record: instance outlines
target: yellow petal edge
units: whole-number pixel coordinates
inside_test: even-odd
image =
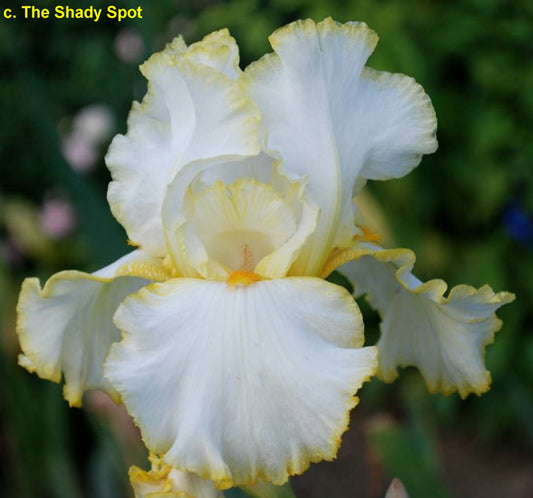
[[[350,387],[344,392],[343,409],[337,411],[343,414],[330,421],[328,442],[323,441],[321,447],[305,448],[295,451],[275,470],[268,470],[258,468],[247,470],[238,479],[227,466],[214,468],[209,461],[191,466],[182,465],[180,461],[168,455],[169,451],[164,452],[163,447],[173,447],[173,439],[163,440],[156,440],[151,436],[138,415],[132,408],[132,399],[117,380],[116,375],[109,367],[118,360],[119,348],[134,347],[130,331],[126,330],[123,323],[119,323],[122,313],[116,313],[115,321],[122,333],[122,342],[114,344],[107,359],[106,377],[111,380],[121,394],[124,403],[133,417],[135,424],[140,428],[143,441],[150,451],[161,455],[162,461],[173,468],[186,472],[193,472],[203,479],[213,481],[218,489],[223,490],[238,486],[253,486],[265,480],[279,487],[288,481],[290,476],[301,474],[307,470],[311,464],[325,460],[330,461],[335,459],[341,443],[342,436],[349,426],[351,410],[359,403],[359,397],[354,394],[375,374],[378,367],[378,352],[376,347],[370,346],[362,348],[359,339],[353,344],[347,344],[343,347],[355,348],[364,353],[365,371],[358,370],[353,372],[350,380],[345,383]],[[145,287],[124,301],[122,308],[136,302],[147,304],[155,296],[165,297],[173,294],[172,287],[177,285],[181,287],[202,281],[195,279],[175,279],[162,283],[155,283]],[[360,319],[360,313],[353,299],[344,288],[313,278],[290,277],[278,281],[291,281],[310,280],[320,282],[340,298],[347,308],[356,310],[358,319]],[[251,284],[251,287],[262,284],[275,283],[277,280],[262,280]]]
[[[334,252],[324,266],[321,276],[325,278],[336,269],[347,263],[369,256],[382,263],[394,265],[396,269],[394,273],[395,279],[406,291],[412,295],[428,298],[435,305],[449,305],[462,298],[478,298],[477,303],[491,305],[495,310],[501,306],[511,302],[515,299],[515,294],[508,292],[501,292],[495,293],[489,285],[485,285],[478,289],[468,285],[458,285],[452,288],[447,297],[443,297],[448,285],[442,279],[436,279],[423,283],[416,287],[409,285],[409,280],[413,278],[412,271],[416,259],[415,255],[411,250],[402,248],[392,249],[384,249],[373,244],[361,243],[356,240],[351,248]],[[434,393],[438,392],[448,395],[458,392],[461,397],[466,398],[471,392],[480,395],[489,390],[491,382],[490,372],[485,369],[479,374],[479,379],[467,381],[467,385],[450,382],[444,374],[440,374],[435,380],[429,379],[421,367],[413,361],[402,362],[384,369],[381,362],[385,353],[378,343],[380,362],[378,369],[378,375],[384,382],[393,382],[398,376],[397,367],[415,366],[419,368],[430,392]],[[484,360],[486,346],[493,342],[495,333],[501,328],[502,322],[493,311],[485,316],[476,317],[465,323],[473,325],[487,322],[481,353]],[[371,305],[375,305],[371,290],[364,291]],[[382,319],[386,318],[383,310],[378,308]],[[354,291],[357,292],[357,282],[352,282],[354,286]]]
[[[57,383],[61,382],[62,363],[61,352],[57,352],[55,362],[43,360],[46,355],[38,346],[43,340],[35,339],[35,327],[31,327],[29,315],[36,308],[31,303],[35,301],[42,302],[48,300],[52,301],[61,285],[67,282],[96,282],[104,284],[109,284],[120,277],[135,277],[145,279],[149,281],[163,281],[168,279],[171,275],[165,266],[155,258],[145,257],[131,258],[132,253],[119,260],[117,267],[112,270],[104,269],[92,274],[74,270],[63,271],[53,275],[47,281],[41,290],[39,278],[26,278],[23,282],[17,305],[17,319],[16,332],[19,338],[22,351],[18,359],[19,365],[42,378]],[[67,381],[64,387],[64,396],[71,406],[82,406],[80,386],[74,387]],[[100,387],[107,392],[115,402],[120,403],[120,397],[111,385]],[[44,321],[38,333],[44,337],[48,333]],[[131,292],[136,291],[139,287],[134,287]]]

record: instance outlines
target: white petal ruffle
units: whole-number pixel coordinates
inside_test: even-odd
[[[308,186],[310,194],[321,210],[321,217],[317,231],[300,257],[298,273],[317,275],[334,243],[346,248],[350,245],[352,233],[345,228],[354,225],[351,204],[353,190],[359,177],[378,179],[402,176],[419,163],[422,155],[436,150],[435,130],[436,125],[435,113],[428,97],[414,80],[404,76],[377,72],[363,67],[377,42],[377,35],[363,23],[338,24],[329,18],[317,24],[310,20],[294,22],[271,34],[270,41],[275,51],[249,66],[244,73],[248,91],[261,110],[265,132],[267,150],[283,159],[283,170],[288,174],[309,178]],[[345,237],[339,241],[339,229]]]
[[[92,274],[75,271],[63,271],[52,276],[41,290],[38,278],[28,278],[23,282],[17,309],[18,315],[17,330],[23,354],[19,357],[19,363],[30,371],[35,372],[42,378],[59,382],[63,373],[65,379],[64,396],[71,406],[80,406],[83,392],[88,389],[103,389],[117,401],[118,395],[102,374],[103,362],[111,344],[120,339],[120,333],[113,323],[112,318],[120,302],[128,295],[138,290],[145,285],[164,276],[164,268],[160,267],[158,262],[140,251],[134,251],[111,265]]]
[[[493,341],[494,334],[501,326],[501,322],[494,313],[498,308],[514,299],[514,295],[507,292],[496,293],[487,285],[478,289],[465,285],[457,285],[444,297],[447,286],[444,281],[436,279],[423,283],[411,273],[415,260],[415,254],[407,249],[385,249],[371,244],[361,243],[333,258],[326,267],[324,276],[339,265],[339,271],[348,278],[354,287],[355,296],[366,294],[371,305],[378,310],[382,318],[380,339],[378,343],[379,375],[384,381],[391,382],[398,376],[398,367],[414,366],[419,369],[430,391],[450,394],[457,391],[463,398],[472,393],[481,394],[489,389],[491,377],[484,363],[484,348]]]
[[[113,178],[108,191],[108,198],[113,214],[125,228],[131,240],[156,257],[164,256],[166,251],[161,221],[161,208],[167,186],[177,172],[189,162],[204,161],[215,164],[258,154],[259,148],[257,133],[258,111],[234,80],[238,55],[234,40],[224,31],[207,36],[204,41],[187,48],[179,37],[163,51],[154,55],[140,67],[148,82],[148,91],[141,104],[135,102],[128,118],[128,131],[126,135],[117,135],[110,146],[106,161]]]
[[[373,373],[376,362],[375,348],[363,348],[363,327],[359,310],[351,296],[342,288],[315,278],[288,278],[279,280],[265,280],[246,286],[229,287],[226,283],[191,279],[177,279],[147,287],[124,301],[115,315],[115,323],[123,332],[123,341],[113,346],[106,362],[105,373],[120,393],[125,404],[141,429],[145,443],[152,452],[162,455],[167,464],[212,479],[221,488],[254,483],[260,478],[281,485],[290,475],[303,472],[311,462],[334,457],[348,422],[350,409],[357,404],[356,391]]]
[[[239,49],[234,38],[230,36],[228,29],[222,29],[206,35],[201,41],[192,44],[185,50],[181,54],[186,58],[200,64],[203,64],[212,68],[235,81],[242,75],[242,71],[239,66]]]

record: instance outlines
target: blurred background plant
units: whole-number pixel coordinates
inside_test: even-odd
[[[442,277],[451,285],[462,283],[516,292],[517,301],[500,312],[505,325],[486,355],[494,379],[490,393],[462,401],[456,396],[428,395],[416,371],[405,370],[399,381],[389,386],[375,380],[366,386],[336,462],[316,465],[292,482],[300,497],[382,497],[392,476],[400,477],[411,497],[531,497],[533,492],[533,305],[533,64],[533,4],[528,0],[186,0],[157,2],[122,0],[120,7],[143,7],[143,19],[126,21],[0,20],[0,447],[0,495],[9,498],[105,498],[130,496],[126,467],[133,463],[146,465],[146,456],[136,430],[123,411],[98,392],[87,395],[83,409],[69,409],[58,386],[38,379],[16,365],[15,305],[22,279],[37,275],[43,280],[66,267],[94,271],[128,251],[125,234],[109,213],[105,195],[109,175],[102,158],[113,135],[126,129],[126,116],[133,99],[141,99],[147,87],[136,65],[179,33],[190,43],[226,25],[240,44],[242,67],[270,50],[266,37],[275,29],[297,18],[363,20],[379,33],[381,41],[369,64],[378,69],[409,74],[422,84],[434,102],[439,122],[439,150],[405,179],[370,184],[365,205],[376,205],[386,220],[389,244],[413,248],[419,257],[416,272],[421,279]],[[377,340],[378,317],[362,301],[369,342]],[[107,2],[92,0],[93,7],[106,9]],[[43,0],[37,6],[52,8],[56,3]]]

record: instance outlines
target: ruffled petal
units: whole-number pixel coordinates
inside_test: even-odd
[[[145,443],[152,452],[162,455],[167,464],[212,480],[222,489],[237,485],[254,484],[260,477],[277,485],[284,483],[289,475],[303,472],[311,462],[335,457],[342,433],[347,429],[350,409],[359,401],[353,395],[373,373],[377,361],[375,348],[363,348],[363,326],[359,310],[352,297],[342,288],[316,278],[287,278],[257,282],[247,286],[228,287],[225,283],[191,279],[177,279],[147,287],[125,301],[115,314],[115,323],[123,332],[123,341],[113,346],[106,361],[105,374],[121,394],[125,404],[141,429]]]
[[[239,66],[239,50],[234,38],[230,36],[228,29],[222,29],[206,35],[201,41],[189,46],[188,50],[184,53],[184,57],[198,63],[203,64],[212,68],[232,79],[237,80],[243,73]]]
[[[254,272],[265,278],[280,278],[286,275],[307,239],[316,227],[317,209],[306,201],[304,188],[299,182],[291,181],[273,170],[268,184],[259,182],[252,178],[241,178],[229,186],[220,181],[209,187],[199,179],[192,183],[184,196],[182,214],[175,206],[178,195],[176,186],[180,182],[179,173],[169,188],[163,210],[163,217],[168,247],[174,263],[180,274],[193,277],[200,276],[209,279],[225,280],[231,272],[243,269]]]
[[[223,162],[218,164],[200,161],[187,164],[178,172],[168,187],[162,209],[163,223],[168,230],[184,220],[183,209],[184,198],[188,188],[195,182],[211,186],[220,181],[226,184],[231,184],[242,178],[252,178],[263,183],[272,183],[273,178],[276,174],[276,167],[277,161],[266,153],[262,152],[256,156],[249,157],[243,160]]]
[[[151,454],[150,459],[152,463],[152,467],[150,471],[144,471],[136,466],[132,466],[129,471],[130,480],[135,494],[135,498],[222,498],[223,494],[214,485],[212,481],[204,480],[195,474],[181,471],[166,465],[158,458]]]
[[[165,271],[158,261],[139,251],[134,251],[108,267],[92,274],[75,271],[63,271],[52,276],[41,290],[38,278],[28,278],[23,282],[17,309],[18,314],[17,331],[23,353],[18,362],[31,372],[35,372],[42,378],[59,383],[62,371],[65,379],[64,396],[71,406],[80,406],[83,392],[88,389],[102,389],[118,401],[118,395],[111,385],[102,375],[103,362],[111,344],[120,339],[120,334],[111,320],[119,304],[126,296],[152,281],[163,277]]]
[[[402,177],[408,173],[420,163],[422,155],[434,152],[437,148],[436,133],[437,125],[436,114],[430,99],[423,89],[413,78],[400,74],[395,74],[364,67],[357,89],[351,96],[351,105],[354,112],[350,119],[359,125],[351,129],[344,127],[339,130],[345,134],[345,138],[340,142],[349,144],[352,148],[346,151],[347,157],[356,158],[364,158],[363,166],[359,174],[364,179],[379,180]],[[344,103],[350,107],[350,100]]]
[[[489,389],[491,377],[484,364],[484,348],[493,341],[494,333],[500,329],[502,322],[494,314],[498,308],[514,299],[514,295],[507,292],[496,293],[487,285],[478,289],[465,285],[456,286],[444,297],[447,286],[444,281],[436,279],[423,283],[411,273],[415,260],[415,254],[407,249],[386,249],[370,244],[362,243],[335,256],[326,266],[324,276],[337,267],[351,281],[356,296],[366,294],[369,301],[380,313],[382,318],[380,339],[378,343],[379,368],[378,375],[387,382],[392,382],[398,375],[398,367],[414,366],[419,369],[430,391],[450,394],[457,391],[463,398],[472,393],[481,394]]]
[[[142,73],[148,80],[148,91],[142,103],[134,103],[128,119],[128,133],[114,138],[105,159],[113,178],[108,191],[108,199],[113,213],[126,229],[130,239],[155,256],[164,256],[166,251],[161,222],[161,208],[166,188],[176,173],[187,163],[201,161],[215,164],[256,154],[260,151],[257,133],[258,111],[241,89],[238,83],[230,78],[235,75],[230,69],[237,59],[233,40],[225,31],[211,35],[204,41],[185,49],[179,38],[160,53],[155,54],[141,66]]]
[[[377,35],[363,23],[337,24],[329,18],[317,24],[310,20],[298,21],[276,31],[270,38],[275,54],[269,54],[247,68],[245,72],[248,91],[262,112],[267,149],[282,158],[285,172],[298,176],[309,176],[309,191],[321,210],[319,226],[306,251],[300,256],[298,273],[318,274],[333,243],[348,247],[353,234],[345,229],[352,225],[351,198],[359,177],[379,179],[402,176],[419,163],[421,155],[435,150],[435,113],[423,89],[410,78],[362,69],[377,42]],[[344,236],[339,241],[339,228]]]
[[[239,50],[235,40],[229,33],[228,29],[225,28],[206,35],[201,41],[191,44],[188,48],[181,36],[176,37],[170,42],[166,46],[160,53],[174,58],[180,57],[193,62],[207,66],[217,71],[234,80],[238,79],[243,73],[239,66]]]
[[[220,181],[226,184],[232,184],[244,178],[251,178],[266,184],[271,183],[275,170],[275,160],[264,152],[244,160],[224,162],[215,164],[198,161],[185,165],[175,176],[168,186],[162,208],[161,214],[167,248],[175,266],[182,276],[195,277],[200,276],[198,269],[199,264],[204,266],[209,257],[200,240],[192,233],[187,233],[187,220],[184,210],[187,191],[196,185],[213,186]],[[225,270],[221,267],[215,268],[210,269],[211,274],[220,276],[225,274]],[[192,251],[193,245],[195,254],[193,262],[187,253]],[[207,275],[205,267],[203,277]]]

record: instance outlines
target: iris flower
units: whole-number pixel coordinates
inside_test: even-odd
[[[136,482],[160,482],[165,490],[174,489],[166,478],[179,469],[212,481],[219,489],[265,481],[279,485],[314,462],[335,457],[359,388],[375,373],[387,381],[394,380],[399,366],[416,365],[431,391],[481,393],[489,388],[490,377],[483,360],[484,349],[500,325],[494,310],[513,299],[511,294],[458,285],[445,297],[446,284],[438,279],[423,283],[411,274],[415,258],[409,249],[384,249],[362,223],[352,199],[368,181],[402,177],[419,164],[422,155],[436,151],[436,116],[429,97],[412,78],[364,67],[379,38],[363,23],[339,24],[328,18],[322,22],[299,21],[279,29],[269,38],[274,51],[241,71],[237,45],[226,29],[216,32],[189,46],[179,37],[140,66],[149,86],[142,103],[133,103],[126,134],[115,137],[105,158],[113,179],[107,192],[111,210],[137,249],[107,267],[91,274],[70,270],[53,275],[42,289],[37,278],[24,281],[18,307],[18,331],[23,352],[19,363],[44,378],[58,382],[64,377],[64,396],[71,405],[78,406],[86,389],[100,389],[125,406],[140,428],[146,446],[159,462],[151,474],[133,471]],[[378,347],[364,347],[363,321],[358,306],[347,290],[324,279],[337,268],[351,280],[357,295],[366,294],[383,317]]]

